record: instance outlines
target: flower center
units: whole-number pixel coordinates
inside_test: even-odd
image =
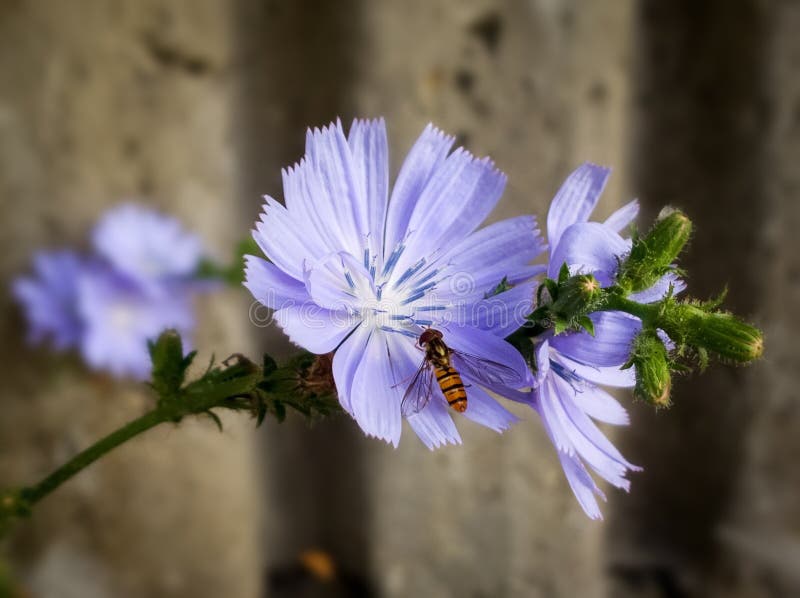
[[[354,292],[354,296],[361,300],[359,314],[366,325],[392,332],[398,332],[416,338],[419,334],[419,327],[433,325],[435,316],[448,308],[449,302],[436,295],[437,286],[441,281],[443,268],[436,267],[435,260],[430,261],[423,257],[415,263],[401,270],[397,268],[406,248],[404,243],[400,242],[389,255],[382,268],[376,267],[377,259],[371,255],[369,249],[364,250],[364,266],[371,278],[372,283],[366,293],[365,285],[355,285],[346,270],[345,277],[349,286]]]
[[[113,328],[121,333],[127,333],[136,321],[136,314],[134,308],[126,303],[120,302],[113,305],[110,309],[110,313],[109,318],[110,324]]]

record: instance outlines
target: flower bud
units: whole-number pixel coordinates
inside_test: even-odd
[[[670,319],[676,320],[679,327],[677,331],[685,344],[697,349],[702,349],[715,354],[724,360],[745,364],[759,358],[763,353],[763,335],[760,330],[731,314],[723,312],[708,312],[698,306],[678,303],[675,307],[675,312]],[[672,335],[668,329],[668,334]]]
[[[692,224],[688,217],[680,211],[672,208],[664,208],[650,232],[643,237],[634,240],[630,254],[620,268],[617,283],[629,292],[638,292],[649,288],[668,272],[689,239],[692,231]]]
[[[636,397],[657,407],[668,407],[670,403],[671,379],[668,354],[665,346],[654,330],[644,330],[635,339],[630,362],[635,367],[636,381],[634,392]]]
[[[602,290],[599,282],[592,274],[572,276],[559,285],[557,297],[552,306],[551,311],[557,315],[572,321],[576,321],[594,311],[602,295]]]

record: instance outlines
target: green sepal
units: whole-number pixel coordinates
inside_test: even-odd
[[[208,410],[203,413],[207,416],[215,423],[218,428],[219,432],[223,432],[223,425],[221,420],[212,410]]]
[[[570,277],[570,273],[568,265],[565,261],[559,269],[558,279],[557,282],[559,286],[565,284]]]
[[[514,287],[509,282],[507,276],[504,276],[500,282],[492,289],[484,295],[484,300],[500,294],[509,290]]]
[[[265,378],[269,376],[278,369],[277,362],[270,355],[265,353],[262,359],[262,373]]]
[[[588,315],[578,317],[578,324],[589,334],[594,337],[595,333],[594,323]]]
[[[554,335],[558,336],[560,334],[570,329],[571,327],[569,321],[561,318],[557,318],[554,322]]]
[[[179,394],[185,379],[186,371],[191,364],[196,354],[194,350],[184,357],[181,337],[176,330],[167,330],[160,335],[156,341],[148,341],[148,347],[152,361],[151,384],[158,395],[160,401],[167,401],[174,400]]]

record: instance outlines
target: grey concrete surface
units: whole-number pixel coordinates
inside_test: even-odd
[[[728,307],[766,327],[766,358],[751,369],[713,366],[704,374],[677,381],[672,409],[659,414],[642,405],[634,411],[632,427],[623,436],[623,449],[639,455],[646,471],[633,493],[616,503],[608,535],[612,596],[788,596],[797,594],[797,485],[796,463],[798,427],[796,398],[797,356],[788,339],[797,326],[788,306],[796,304],[796,226],[797,132],[797,5],[778,2],[651,2],[638,3],[631,172],[635,192],[641,195],[651,216],[665,203],[682,207],[695,222],[696,232],[685,261],[692,293],[707,298],[729,285]]]
[[[124,198],[143,198],[178,217],[209,241],[212,251],[226,257],[245,225],[234,198],[236,173],[230,115],[233,96],[230,84],[233,28],[227,8],[219,2],[108,2],[88,0],[76,3],[3,1],[0,5],[0,202],[3,224],[0,228],[0,283],[2,287],[2,378],[0,430],[0,485],[30,483],[84,446],[145,410],[151,398],[140,386],[116,384],[100,376],[87,376],[74,361],[22,350],[22,327],[8,294],[8,281],[28,267],[31,252],[38,247],[82,244],[91,225],[105,208]],[[119,598],[149,596],[259,596],[260,589],[259,484],[255,475],[253,434],[248,422],[231,419],[222,435],[208,422],[155,430],[97,464],[41,504],[33,520],[20,524],[9,552],[21,582],[35,597]],[[211,353],[247,349],[247,300],[238,292],[203,306],[205,324],[198,341],[205,362]]]
[[[13,539],[13,562],[33,595],[56,598],[122,596],[461,596],[766,597],[798,594],[798,436],[796,318],[798,300],[797,225],[800,8],[790,1],[479,0],[201,1],[75,2],[0,0],[0,280],[4,284],[27,265],[31,251],[45,243],[79,243],[98,214],[120,196],[147,196],[200,232],[222,256],[256,219],[264,192],[280,198],[280,169],[301,157],[305,127],[358,116],[387,117],[393,173],[422,127],[431,120],[479,155],[490,154],[511,179],[495,219],[530,211],[541,215],[565,174],[586,159],[616,168],[597,214],[602,217],[633,196],[642,198],[646,221],[666,202],[683,207],[699,229],[687,260],[692,291],[702,296],[730,284],[729,306],[766,326],[767,356],[755,369],[714,369],[678,382],[673,410],[657,413],[622,396],[634,413],[630,430],[610,432],[628,458],[646,469],[634,477],[630,496],[610,489],[606,523],[588,522],[570,493],[549,442],[532,412],[503,436],[460,422],[464,445],[429,453],[407,428],[398,451],[366,438],[346,416],[310,427],[298,420],[265,426],[255,440],[248,421],[232,420],[223,436],[205,422],[158,430],[115,454],[51,497]],[[84,374],[75,360],[38,354],[7,341],[0,349],[4,379],[0,425],[0,483],[25,482],[146,407],[141,390]],[[247,323],[247,294],[233,291],[205,302],[201,350],[290,353],[281,332]],[[297,567],[298,555],[309,548],[328,551],[340,567],[333,584],[317,582]],[[22,338],[15,311],[2,294],[2,339]]]

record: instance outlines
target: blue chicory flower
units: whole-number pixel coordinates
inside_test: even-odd
[[[388,182],[388,148],[384,121],[355,121],[346,137],[340,122],[307,133],[305,158],[283,172],[285,206],[266,196],[265,212],[252,235],[270,262],[248,255],[245,285],[260,303],[275,310],[274,317],[293,342],[318,355],[334,351],[333,372],[340,402],[367,434],[397,445],[401,436],[403,395],[424,357],[415,343],[427,326],[440,330],[449,348],[509,367],[509,384],[522,381],[528,370],[522,356],[502,338],[520,326],[529,311],[535,285],[531,277],[544,271],[544,267],[528,265],[544,248],[533,217],[525,216],[499,222],[476,231],[500,198],[507,179],[488,159],[477,159],[461,148],[451,151],[455,139],[428,125],[406,157],[391,193]],[[429,449],[461,441],[443,396],[437,387],[422,410],[406,415],[412,428]],[[469,406],[463,416],[500,432],[518,419],[498,403],[466,371],[461,374],[469,389]],[[505,277],[513,289],[492,296],[492,291]]]
[[[144,286],[137,281],[103,264],[94,264],[83,271],[78,281],[78,307],[84,326],[80,341],[80,351],[86,363],[93,369],[107,371],[116,377],[130,377],[141,381],[149,377],[151,366],[147,341],[154,340],[166,329],[175,328],[184,339],[184,345],[190,344],[190,336],[195,324],[191,302],[191,294],[179,286],[154,290],[152,283]]]
[[[14,294],[24,310],[29,327],[29,338],[34,343],[50,336],[56,349],[77,348],[90,368],[107,371],[114,375],[146,379],[151,371],[147,342],[154,339],[165,329],[175,328],[189,341],[194,325],[191,301],[195,292],[205,288],[192,279],[202,256],[202,246],[199,238],[183,231],[177,220],[141,206],[127,204],[108,211],[97,224],[92,236],[97,254],[87,258],[71,251],[43,252],[34,258],[34,276],[21,277],[13,283]]]
[[[33,258],[33,276],[20,277],[13,282],[12,290],[15,297],[23,308],[28,325],[28,338],[31,343],[38,343],[49,337],[56,350],[64,350],[77,346],[83,331],[83,324],[77,308],[78,277],[84,266],[84,260],[79,254],[70,251],[40,251]]]
[[[633,340],[641,328],[641,321],[623,312],[605,311],[589,315],[594,324],[594,337],[584,331],[557,335],[546,334],[536,342],[536,371],[531,396],[533,407],[540,414],[546,430],[556,448],[569,484],[586,514],[593,519],[602,518],[596,496],[606,499],[586,468],[586,463],[598,475],[616,487],[628,490],[631,483],[626,478],[627,472],[641,469],[626,460],[594,424],[592,419],[616,425],[628,424],[627,412],[616,400],[598,386],[631,387],[635,384],[634,369],[619,369],[628,361]],[[604,287],[612,284],[621,258],[630,251],[631,241],[620,236],[619,231],[627,227],[638,213],[638,203],[634,200],[618,210],[602,223],[588,221],[607,182],[611,170],[592,164],[584,164],[569,176],[554,198],[548,213],[547,230],[550,252],[548,277],[557,278],[559,270],[565,262],[572,273],[592,273]],[[643,303],[660,299],[672,286],[675,291],[683,290],[683,282],[670,272],[651,288],[629,297]]]
[[[199,237],[186,231],[178,220],[141,205],[133,203],[125,203],[107,211],[95,226],[92,236],[93,245],[98,255],[105,259],[116,271],[129,277],[140,285],[156,291],[164,288],[165,283],[187,281],[194,275],[203,256],[203,246]]]

